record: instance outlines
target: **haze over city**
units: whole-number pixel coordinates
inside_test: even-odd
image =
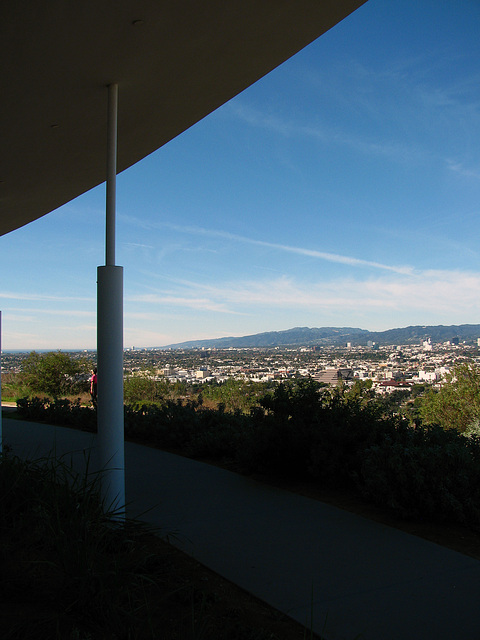
[[[249,334],[305,326],[349,326],[378,331],[400,326],[477,323],[480,316],[480,256],[478,251],[480,187],[480,44],[478,39],[480,4],[464,0],[453,3],[371,0],[311,45],[167,145],[117,177],[117,262],[125,268],[125,346],[160,346],[185,340]],[[96,267],[104,263],[105,189],[102,185],[37,221],[0,238],[0,306],[3,324],[2,349],[69,349],[96,348]]]

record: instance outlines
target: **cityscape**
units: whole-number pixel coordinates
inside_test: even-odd
[[[130,349],[125,351],[125,373],[133,375],[148,371],[173,383],[184,382],[188,384],[221,383],[230,378],[255,382],[269,382],[301,377],[310,377],[325,384],[335,385],[342,381],[348,384],[358,380],[371,380],[376,393],[384,394],[397,390],[407,390],[417,384],[431,385],[438,388],[455,364],[466,361],[480,363],[480,347],[478,343],[468,344],[455,340],[437,344],[428,339],[417,345],[395,345],[381,346],[373,344],[366,346],[321,347],[259,348],[230,348],[226,350],[209,349],[141,350]]]
[[[416,385],[432,386],[439,389],[455,365],[464,362],[480,364],[480,338],[462,341],[458,337],[440,343],[427,338],[416,344],[403,344],[381,345],[369,340],[366,346],[353,345],[349,342],[339,346],[303,346],[221,348],[126,348],[124,352],[124,376],[145,376],[173,383],[182,383],[187,385],[220,384],[230,379],[255,382],[274,383],[296,378],[310,378],[331,386],[341,383],[349,385],[358,380],[371,380],[373,389],[379,394],[383,395],[396,391],[409,391]],[[28,353],[4,352],[2,356],[2,370],[4,374],[19,372]],[[89,350],[70,352],[71,357],[96,362],[96,352]]]

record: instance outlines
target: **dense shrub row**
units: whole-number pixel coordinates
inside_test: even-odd
[[[446,431],[437,426],[414,428],[403,425],[397,428],[393,437],[385,437],[379,444],[367,448],[364,453],[359,486],[364,497],[378,504],[387,506],[404,517],[424,518],[428,520],[451,521],[478,526],[480,522],[480,440],[476,437],[467,438],[452,430]]]
[[[250,418],[240,412],[225,412],[221,406],[219,410],[201,408],[198,404],[192,401],[178,401],[167,401],[161,404],[126,405],[125,410],[125,433],[127,437],[161,448],[177,450],[193,457],[209,457],[214,459],[235,457],[251,424]]]
[[[460,522],[475,526],[480,525],[480,438],[467,438],[452,429],[447,431],[435,426],[411,426],[399,415],[388,414],[367,388],[357,387],[350,391],[320,389],[312,380],[300,380],[289,384],[283,384],[261,399],[249,414],[207,409],[194,402],[169,401],[153,404],[131,405],[125,406],[125,431],[127,437],[158,447],[178,451],[197,458],[230,459],[246,472],[255,472],[310,481],[324,485],[345,487],[360,493],[368,500],[390,508],[403,516]],[[42,400],[19,401],[19,409],[25,417],[78,425],[85,418],[85,427],[90,429],[93,412],[87,409],[84,417],[77,404],[71,405],[72,423],[68,418],[68,404],[58,401],[45,405],[44,416],[40,416]],[[58,410],[62,420],[51,417]]]
[[[42,398],[36,397],[31,398],[25,397],[17,400],[17,409],[20,416],[27,420],[44,422],[49,424],[56,425],[70,426],[92,432],[96,430],[96,413],[89,408],[81,405],[79,399],[72,401],[62,398],[57,398],[51,399],[46,397]]]

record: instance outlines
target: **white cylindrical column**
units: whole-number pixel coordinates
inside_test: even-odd
[[[115,265],[116,229],[116,183],[117,161],[117,132],[118,110],[118,84],[112,84],[108,86],[108,113],[107,136],[107,170],[106,195],[106,265]]]
[[[97,345],[98,379],[97,419],[98,431],[98,459],[99,467],[102,472],[102,492],[107,508],[114,507],[119,516],[124,514],[125,500],[124,423],[123,382],[123,267],[108,265],[97,268]]]

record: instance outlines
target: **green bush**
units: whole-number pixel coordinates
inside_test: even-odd
[[[260,397],[264,396],[267,384],[245,380],[238,380],[230,378],[223,382],[207,382],[202,384],[199,394],[204,400],[210,400],[222,405],[227,411],[232,412],[239,411],[243,413],[248,414],[253,406],[257,405]]]
[[[188,402],[185,406],[181,401],[168,400],[161,404],[150,403],[130,405],[125,406],[125,433],[127,437],[140,440],[153,446],[178,449],[185,448],[196,430],[198,421],[194,405]]]
[[[196,432],[192,434],[187,449],[188,454],[194,457],[215,459],[217,460],[238,458],[238,453],[243,447],[250,425],[250,420],[239,410],[232,412],[223,412],[203,409],[197,413],[199,423]]]
[[[455,429],[460,432],[469,432],[478,424],[480,417],[480,368],[474,364],[466,363],[456,365],[446,377],[439,391],[430,388],[420,401],[419,413],[424,424],[433,424],[440,425],[444,430]]]
[[[17,410],[19,417],[28,420],[43,422],[55,425],[68,426],[92,432],[96,431],[96,412],[87,407],[80,406],[80,399],[73,401],[57,398],[52,400],[48,398],[32,397],[34,398],[19,398],[17,401]]]
[[[126,404],[163,402],[174,390],[173,387],[167,380],[159,380],[147,372],[142,372],[142,375],[130,376],[126,377],[124,381],[124,400]]]
[[[389,508],[403,516],[439,521],[453,521],[476,526],[480,524],[480,441],[473,439],[467,439],[453,431],[446,432],[438,427],[428,428],[406,429],[395,439],[388,437],[380,443],[365,450],[359,485],[364,496],[370,501]]]
[[[45,397],[43,398],[35,397],[31,398],[27,397],[17,399],[17,407],[18,415],[26,420],[43,422],[45,420],[46,412],[46,406],[49,402],[49,399]]]
[[[360,470],[363,450],[384,438],[385,433],[394,430],[399,418],[382,416],[378,404],[373,399],[368,388],[358,387],[350,391],[343,389],[323,389],[313,381],[300,380],[289,384],[280,385],[274,392],[260,401],[266,412],[256,411],[251,414],[255,424],[244,449],[238,452],[242,461],[249,469],[294,478],[309,478],[324,484],[352,486]],[[358,393],[361,388],[367,393]]]
[[[182,451],[190,456],[216,458],[235,457],[243,429],[247,429],[249,422],[248,418],[239,412],[230,413],[202,408],[195,402],[190,401],[186,402],[169,400],[160,405],[155,403],[145,404],[125,405],[125,432],[127,437],[155,446]]]

